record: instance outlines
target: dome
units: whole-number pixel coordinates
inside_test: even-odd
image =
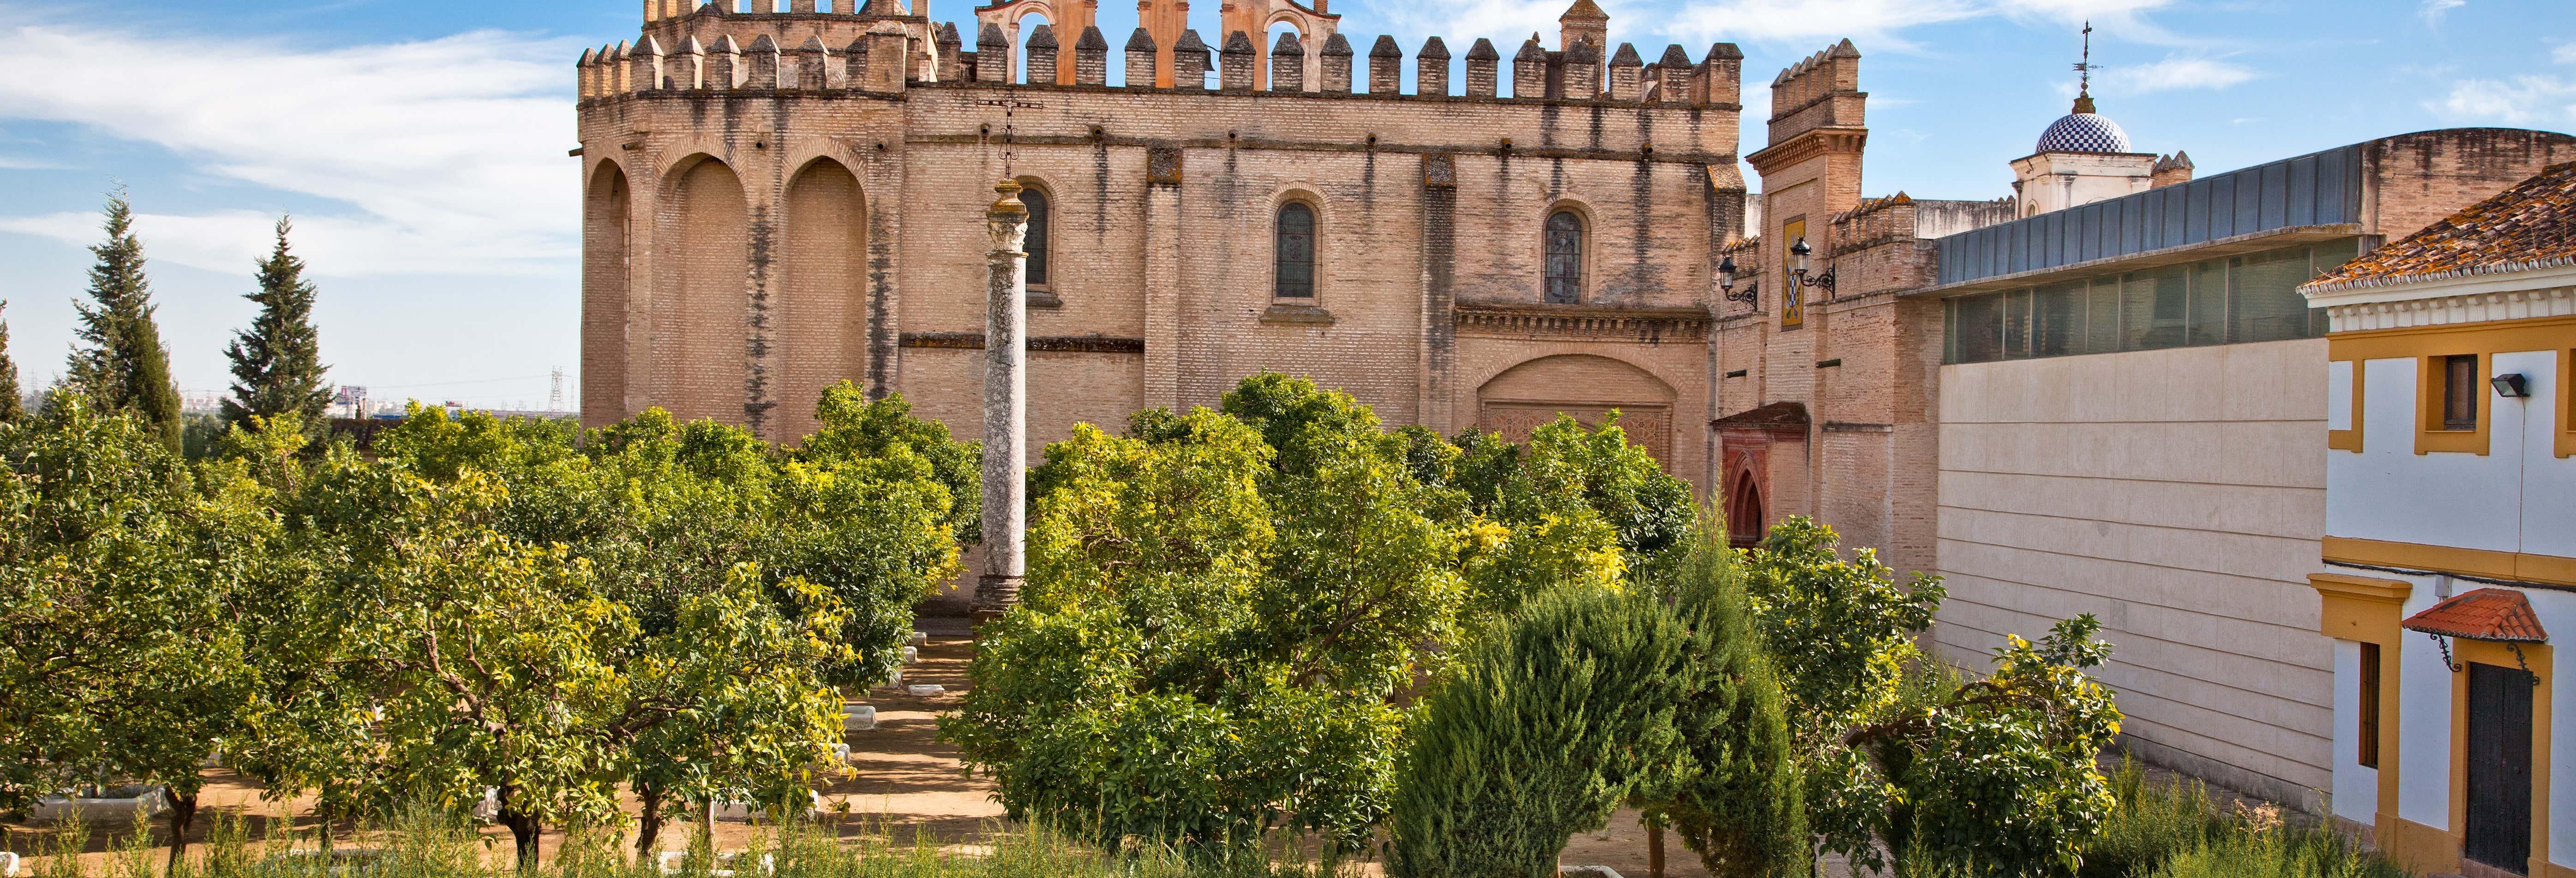
[[[2132,151],[2130,142],[2122,129],[2107,117],[2088,112],[2075,112],[2062,117],[2049,126],[2037,142],[2035,153],[2062,152],[2127,153]]]

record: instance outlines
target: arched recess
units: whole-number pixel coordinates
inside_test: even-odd
[[[1585,354],[1561,354],[1529,360],[1503,371],[1478,388],[1479,426],[1516,441],[1527,439],[1531,430],[1563,413],[1595,430],[1607,422],[1612,411],[1619,413],[1617,422],[1631,443],[1645,448],[1669,468],[1671,460],[1675,392],[1671,385],[1642,368],[1614,358]]]
[[[1236,0],[1223,5],[1215,44],[1221,44],[1233,31],[1241,30],[1253,39],[1255,51],[1254,88],[1261,90],[1269,89],[1270,41],[1274,36],[1273,25],[1285,23],[1296,29],[1306,54],[1303,66],[1306,91],[1320,91],[1320,52],[1323,45],[1337,30],[1339,16],[1300,4],[1297,0]]]
[[[630,414],[627,392],[628,363],[646,354],[630,335],[631,195],[627,176],[615,161],[600,161],[585,189],[583,234],[585,239],[582,284],[582,319],[580,409],[582,423],[593,426],[617,421]]]
[[[714,418],[733,423],[743,423],[748,355],[747,203],[739,176],[720,160],[702,155],[683,160],[669,177],[673,224],[660,251],[670,266],[669,295],[655,297],[656,388],[650,401],[684,420]]]
[[[817,158],[800,170],[787,186],[783,284],[771,325],[776,326],[782,356],[774,358],[784,372],[775,384],[778,404],[771,419],[777,440],[795,440],[813,432],[815,405],[824,389],[845,378],[864,386],[867,353],[866,268],[866,202],[862,185],[848,167],[830,158]]]
[[[978,33],[984,23],[993,23],[1001,28],[1013,54],[1009,66],[1015,71],[1024,63],[1026,32],[1035,25],[1023,25],[1023,19],[1035,14],[1052,28],[1058,47],[1058,70],[1025,76],[1025,81],[1031,83],[1073,84],[1075,61],[1074,48],[1084,29],[1096,25],[1096,4],[1080,1],[1064,3],[1061,9],[1051,0],[1005,0],[994,4],[975,8]]]
[[[1730,545],[1735,548],[1748,548],[1758,543],[1764,534],[1765,509],[1758,481],[1750,467],[1739,467],[1729,482],[1726,493],[1724,510]]]

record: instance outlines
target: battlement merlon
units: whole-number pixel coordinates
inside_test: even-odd
[[[1651,168],[1652,181],[1741,191],[1734,169],[1741,135],[1732,110],[1649,104],[1575,104],[1603,115],[1597,141],[1587,129],[1567,130],[1563,102],[1499,99],[1371,99],[1364,95],[1008,85],[970,83],[912,84],[899,90],[667,90],[582,102],[577,131],[587,155],[619,157],[654,168],[687,154],[705,152],[738,163],[769,155],[838,154],[863,143],[877,154],[981,155],[998,164],[1006,128],[1021,160],[1042,162],[1054,152],[1085,156],[1160,148],[1226,153],[1373,153],[1401,163],[1420,153],[1524,161],[1612,162],[1628,168]]]
[[[1240,94],[1452,100],[1448,51],[1440,37],[1430,37],[1417,57],[1417,94],[1400,93],[1402,55],[1384,38],[1371,53],[1370,92],[1352,92],[1352,44],[1338,33],[1326,37],[1319,49],[1285,32],[1270,49],[1272,70],[1259,69],[1260,46],[1241,30],[1227,35],[1225,65],[1211,65],[1207,46],[1186,30],[1174,47],[1175,69],[1166,75],[1159,67],[1159,43],[1142,27],[1114,58],[1096,27],[1086,27],[1072,52],[1061,51],[1061,32],[1035,24],[1026,48],[1036,80],[1015,72],[1007,29],[999,21],[979,21],[976,51],[963,51],[956,28],[905,17],[847,16],[847,28],[817,26],[834,13],[726,13],[714,6],[656,26],[682,35],[671,41],[649,32],[640,43],[585,50],[577,63],[577,96],[585,102],[635,95],[700,91],[899,91],[903,88],[958,83],[1153,91],[1152,82],[1168,77],[1181,90],[1202,89],[1209,66],[1224,72],[1220,90]],[[1498,57],[1489,40],[1479,39],[1466,58],[1465,98],[1533,102],[1663,106],[1739,110],[1741,53],[1731,44],[1714,44],[1705,59],[1694,64],[1680,45],[1668,46],[1656,64],[1645,66],[1629,44],[1603,66],[1599,48],[1585,41],[1559,54],[1528,40],[1516,57],[1513,95],[1496,95]],[[1125,66],[1125,85],[1106,85],[1109,64]],[[1596,67],[1608,71],[1608,83],[1589,80]],[[879,54],[901,74],[875,68]],[[869,48],[887,35],[901,45]]]
[[[1017,81],[1021,46],[1039,63],[1026,84],[1097,85],[1105,83],[1106,56],[1088,70],[1082,45],[1064,52],[1062,42],[1094,33],[1097,0],[1003,0],[974,9],[975,46],[962,41],[956,24],[930,21],[926,0],[821,0],[662,0],[645,0],[644,36],[674,56],[690,41],[709,48],[728,37],[735,47],[749,47],[763,38],[789,54],[782,65],[812,64],[817,58],[784,49],[817,41],[843,56],[842,76],[779,76],[856,88],[864,56],[853,52],[880,23],[893,22],[904,30],[905,83]],[[1549,51],[1534,33],[1514,60],[1513,98],[1734,107],[1740,103],[1742,53],[1721,42],[1697,65],[1680,46],[1669,46],[1655,64],[1645,64],[1627,43],[1614,58],[1605,39],[1608,16],[1591,0],[1575,0],[1561,20],[1562,47]],[[1348,93],[1352,52],[1325,0],[1229,0],[1225,34],[1246,33],[1248,84],[1218,87],[1251,92]],[[1179,0],[1139,0],[1144,23],[1130,46],[1154,48],[1151,64],[1130,53],[1125,65],[1139,86],[1205,88],[1204,73],[1222,70],[1211,56],[1193,65],[1190,50],[1213,56],[1183,25],[1188,4]],[[643,69],[645,61],[622,44],[585,54],[576,93],[585,100],[671,87],[674,71]],[[1416,95],[1450,96],[1449,52],[1436,35],[1417,54]],[[1403,53],[1382,36],[1369,53],[1369,95],[1399,94]],[[1498,54],[1481,38],[1466,57],[1465,96],[1494,97],[1499,83]],[[710,84],[702,77],[686,77],[705,88],[745,88],[764,56],[720,61],[735,82]],[[1264,39],[1270,26],[1291,25],[1296,54],[1274,60],[1278,47]],[[1022,35],[1022,18],[1045,15],[1050,36],[1033,45]],[[1858,58],[1847,42],[1817,58]],[[1092,47],[1107,56],[1105,39]]]
[[[1865,128],[1865,93],[1858,90],[1860,53],[1847,38],[1834,45],[1783,70],[1772,83],[1772,114],[1768,122],[1768,144],[1779,145],[1808,132],[1824,128]]]
[[[736,46],[748,46],[765,35],[778,47],[801,46],[816,39],[828,47],[845,47],[861,40],[881,23],[901,25],[907,44],[904,51],[910,65],[903,78],[912,81],[934,81],[950,77],[941,62],[957,51],[938,42],[942,29],[926,16],[926,0],[914,0],[925,12],[908,11],[901,0],[836,0],[833,12],[813,12],[814,0],[785,0],[790,11],[736,12],[729,7],[730,1],[686,7],[691,0],[647,0],[643,36],[677,55],[684,44],[693,39],[702,47],[713,47],[721,37],[730,37]],[[600,95],[655,88],[660,80],[633,80],[618,88],[602,82]],[[754,7],[774,7],[779,0],[753,0]]]

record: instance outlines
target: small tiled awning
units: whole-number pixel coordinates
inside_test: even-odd
[[[2455,638],[2502,642],[2546,643],[2547,635],[2522,592],[2503,588],[2483,588],[2456,595],[2404,620],[2401,625],[2406,629]]]

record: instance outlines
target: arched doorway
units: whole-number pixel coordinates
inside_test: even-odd
[[[1747,469],[1738,471],[1727,491],[1724,510],[1730,545],[1735,548],[1749,548],[1759,543],[1764,533],[1764,510],[1759,487],[1751,471]]]

